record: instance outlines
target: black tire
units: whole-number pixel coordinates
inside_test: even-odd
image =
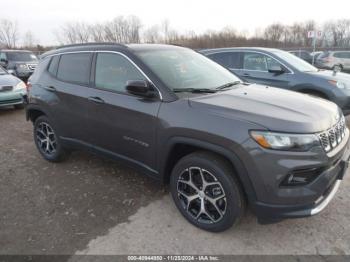
[[[68,151],[64,148],[58,135],[50,121],[46,116],[40,116],[35,120],[34,125],[34,130],[33,134],[35,143],[39,152],[47,161],[54,162],[60,162],[64,160],[68,155]],[[45,139],[45,135],[47,135],[46,139],[52,140],[49,146],[47,148],[47,142],[40,142]],[[46,134],[42,129],[46,129]]]
[[[19,110],[24,109],[25,105],[24,107],[24,104],[18,104],[13,106],[15,107],[14,108]]]
[[[217,155],[206,151],[192,153],[182,158],[175,166],[172,171],[170,182],[170,188],[173,199],[177,207],[183,216],[192,224],[204,230],[214,232],[220,232],[225,230],[238,223],[244,214],[246,205],[246,201],[239,182],[236,178],[232,167],[229,162]],[[212,182],[217,185],[211,185],[206,187],[200,188],[201,183],[195,180],[201,176],[201,172],[204,176],[207,183]],[[191,171],[193,184],[196,184],[201,191],[191,190],[195,188],[183,182],[187,183],[186,176],[189,178],[189,168]],[[191,195],[190,193],[185,195],[196,198],[188,202],[186,196],[178,192],[192,191]],[[205,213],[202,213],[201,208],[203,204]],[[215,197],[215,206],[211,204]],[[197,213],[195,209],[200,209]]]

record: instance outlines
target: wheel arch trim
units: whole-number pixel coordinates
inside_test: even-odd
[[[172,151],[176,145],[185,145],[192,146],[215,153],[227,159],[234,168],[237,174],[237,177],[241,183],[248,199],[251,203],[256,201],[257,197],[254,188],[250,179],[248,175],[248,172],[242,161],[239,157],[237,153],[227,149],[219,145],[213,144],[209,142],[186,137],[172,137],[166,142],[165,148],[162,152],[162,156],[165,156],[160,159],[160,175],[163,182],[165,183],[170,176],[170,174],[167,174],[167,168],[169,163],[170,155]]]

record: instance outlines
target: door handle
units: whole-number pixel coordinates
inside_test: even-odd
[[[88,100],[93,102],[96,103],[101,104],[105,103],[105,101],[99,97],[89,97]]]
[[[52,86],[44,86],[44,89],[48,90],[46,91],[55,92],[56,90],[56,88]]]
[[[251,74],[245,73],[244,72],[243,76],[249,77],[250,75]]]

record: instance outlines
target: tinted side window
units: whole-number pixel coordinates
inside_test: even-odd
[[[49,71],[52,75],[56,76],[57,71],[58,67],[59,60],[60,56],[55,56],[51,59],[48,69],[48,73]]]
[[[65,81],[84,85],[88,85],[89,81],[90,70],[91,60],[91,53],[78,53],[76,54],[66,54],[61,56],[58,67],[57,78],[63,81]]]
[[[96,60],[95,85],[98,88],[100,88],[118,92],[126,92],[125,86],[128,80],[146,80],[139,70],[133,65],[124,57],[120,55],[116,54],[108,53],[99,53]]]
[[[243,65],[243,69],[249,70],[262,71],[267,71],[268,66],[267,68],[266,56],[262,54],[258,53],[257,53],[247,52],[249,53],[244,53]]]
[[[221,53],[212,54],[208,56],[210,58],[221,65],[225,67],[235,69],[239,69],[240,67],[240,53],[238,52],[219,52]]]

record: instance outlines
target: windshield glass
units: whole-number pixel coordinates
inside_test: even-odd
[[[283,51],[276,51],[275,54],[276,55],[283,60],[284,60],[294,67],[298,70],[304,72],[316,72],[319,70],[313,66],[300,58],[290,53]]]
[[[177,49],[150,50],[142,51],[137,51],[136,53],[140,58],[167,86],[173,90],[186,89],[213,89],[232,82],[240,81],[240,79],[235,76],[226,69],[200,54],[199,54],[194,51],[186,49],[182,49]]]
[[[1,67],[0,68],[0,75],[3,75],[8,73]]]
[[[31,62],[35,62],[37,61],[37,57],[32,53],[28,52],[9,52],[5,55],[7,55],[7,59],[10,61],[14,61]]]

